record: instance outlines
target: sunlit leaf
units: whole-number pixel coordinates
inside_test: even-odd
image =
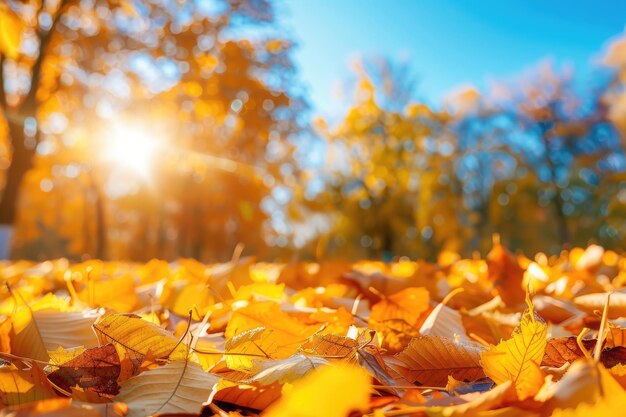
[[[507,381],[513,381],[520,397],[523,399],[535,393],[525,387],[517,389],[521,383],[535,373],[533,368],[532,361],[536,365],[540,364],[543,358],[546,344],[547,325],[535,317],[533,311],[526,311],[523,316],[520,325],[514,332],[510,339],[501,341],[498,345],[491,347],[488,351],[481,353],[481,363],[486,374],[497,384],[501,384]],[[540,386],[532,386],[536,393]]]
[[[129,356],[132,360],[142,361],[144,356],[149,352],[156,358],[182,359],[187,356],[187,349],[168,331],[135,315],[121,314],[111,314],[104,317],[93,325],[101,344],[113,343],[121,357]]]
[[[0,404],[4,406],[10,406],[21,405],[36,401],[57,397],[55,393],[48,381],[44,372],[36,363],[32,363],[31,369],[27,370],[21,370],[12,365],[8,364],[0,365]]]
[[[284,394],[282,398],[270,407],[263,413],[263,417],[285,417],[298,415],[303,417],[307,416],[346,417],[351,410],[365,410],[368,406],[370,387],[370,378],[366,372],[356,367],[345,365],[334,365],[324,367],[308,375],[296,383],[290,391]],[[326,398],[332,398],[332,401],[319,401]]]
[[[113,396],[118,392],[117,381],[121,371],[120,359],[114,346],[110,344],[100,347],[88,349],[75,358],[62,364],[57,370],[48,375],[49,380],[59,387],[69,392],[72,387],[76,386],[94,391],[95,393]]]
[[[49,308],[37,309],[22,306],[11,318],[13,326],[11,332],[11,350],[15,354],[37,360],[48,361],[50,357],[47,351],[53,351],[59,348],[71,348],[79,346],[88,347],[93,347],[97,345],[97,339],[91,330],[91,326],[101,314],[94,310],[76,311],[61,311]]]

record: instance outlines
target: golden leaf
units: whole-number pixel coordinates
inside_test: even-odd
[[[317,326],[308,326],[301,323],[281,310],[279,305],[273,302],[259,302],[234,311],[225,331],[225,337],[231,338],[239,333],[259,327],[263,327],[273,331],[273,337],[277,340],[276,353],[277,357],[284,358],[296,353],[296,351],[306,340],[321,328]]]
[[[519,327],[515,329],[510,339],[501,341],[498,345],[491,347],[488,351],[481,353],[481,363],[486,374],[497,384],[501,384],[507,381],[513,381],[521,399],[534,395],[525,382],[523,388],[518,384],[534,375],[535,371],[531,362],[539,365],[542,361],[547,342],[546,343],[547,328],[546,324],[535,317],[532,308],[523,314]],[[533,387],[536,392],[540,387]]]
[[[11,364],[0,366],[0,404],[4,406],[10,406],[21,405],[32,402],[56,397],[55,393],[48,381],[45,374],[36,363],[32,363],[31,369],[27,370],[20,370]]]
[[[277,338],[273,331],[260,327],[243,332],[225,342],[225,358],[227,366],[232,370],[247,372],[251,370],[253,365],[253,360],[275,358],[278,350],[278,345],[281,341]]]
[[[135,315],[129,314],[111,314],[104,317],[93,326],[102,345],[110,343],[116,346],[120,359],[127,356],[140,363],[150,351],[154,358],[161,359],[167,358],[173,360],[186,358],[188,349],[181,343],[168,331]]]
[[[296,415],[300,417],[316,416],[335,417],[346,417],[350,411],[367,409],[368,405],[370,389],[370,377],[364,370],[353,366],[340,364],[324,367],[317,371],[311,373],[296,383],[291,390],[284,393],[283,397],[273,404],[263,413],[263,417],[290,417]]]

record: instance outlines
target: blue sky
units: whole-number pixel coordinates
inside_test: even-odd
[[[626,23],[626,2],[617,0],[542,0],[308,0],[280,0],[278,11],[280,21],[299,44],[295,57],[303,81],[307,84],[315,114],[332,115],[344,107],[333,91],[349,77],[349,62],[360,55],[383,54],[400,60],[407,59],[418,81],[417,95],[432,104],[440,102],[447,93],[462,85],[469,84],[485,89],[489,81],[511,78],[549,57],[557,64],[571,63],[583,77],[609,40],[621,34]]]

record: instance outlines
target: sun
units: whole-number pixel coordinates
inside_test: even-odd
[[[159,146],[160,140],[155,134],[145,127],[138,125],[114,125],[106,135],[106,144],[105,159],[110,162],[122,168],[129,170],[142,177],[146,178],[150,176],[155,156]]]

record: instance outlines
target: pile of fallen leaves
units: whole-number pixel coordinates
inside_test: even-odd
[[[93,416],[187,414],[227,416],[398,416],[402,415],[479,416],[585,416],[602,411],[602,417],[624,415],[626,394],[626,292],[620,291],[626,280],[626,257],[594,245],[565,252],[555,258],[539,254],[533,259],[512,255],[497,243],[486,259],[460,259],[455,253],[442,253],[437,264],[404,260],[387,264],[377,262],[265,264],[239,258],[225,264],[206,265],[188,259],[170,263],[155,260],[144,264],[92,261],[72,265],[64,259],[40,263],[18,262],[1,264],[0,273],[4,284],[0,293],[0,416],[62,415]]]

